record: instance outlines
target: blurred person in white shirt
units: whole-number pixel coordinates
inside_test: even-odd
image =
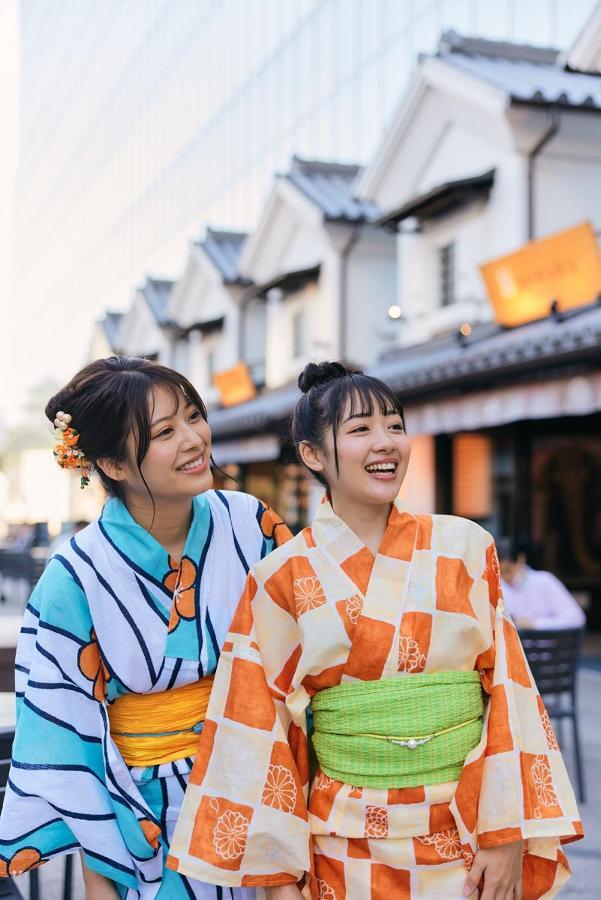
[[[510,541],[501,540],[497,542],[504,602],[518,629],[568,629],[584,627],[586,619],[585,613],[560,580],[550,572],[532,569],[526,562],[526,555],[522,550],[512,546]]]

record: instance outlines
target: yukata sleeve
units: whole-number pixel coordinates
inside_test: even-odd
[[[276,547],[280,546],[290,540],[293,535],[289,528],[276,511],[261,500],[256,500],[257,507],[256,516],[263,538],[263,545],[261,555],[262,558],[269,554]]]
[[[532,676],[514,624],[504,606],[501,590],[497,553],[491,537],[484,532],[483,575],[477,588],[485,601],[486,611],[481,617],[482,631],[489,646],[476,659],[476,667],[481,673],[486,702],[482,741],[467,757],[452,806],[462,841],[474,851],[479,848],[489,848],[524,839],[527,851],[524,864],[525,896],[538,897],[567,878],[567,860],[558,845],[582,837],[582,828],[572,787],[546,710]]]
[[[274,573],[265,583],[251,571],[219,661],[203,733],[167,861],[168,867],[202,881],[225,886],[273,886],[291,884],[301,880],[310,867],[310,839],[307,808],[309,772],[306,714],[309,697],[298,681],[298,663],[301,653],[297,622],[292,607],[292,591],[275,558],[283,559],[278,550],[259,566]]]
[[[140,811],[136,817],[115,784],[111,784],[107,759],[108,729],[104,702],[106,682],[110,676],[103,663],[84,592],[57,557],[49,563],[26,608],[16,656],[17,723],[10,772],[0,820],[0,875],[17,875],[55,856],[82,847],[87,865],[132,890],[137,884],[131,850],[141,862],[155,857],[159,828]],[[126,847],[121,829],[130,834]]]

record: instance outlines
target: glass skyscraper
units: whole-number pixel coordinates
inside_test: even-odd
[[[58,329],[66,341],[84,341],[93,320],[107,308],[122,308],[145,273],[176,278],[180,274],[190,238],[198,237],[204,226],[251,229],[273,174],[286,168],[293,153],[302,157],[363,163],[370,158],[420,52],[434,51],[441,31],[450,27],[464,34],[564,47],[576,36],[595,0],[337,0],[21,0],[21,139],[16,201],[16,301],[52,336]]]

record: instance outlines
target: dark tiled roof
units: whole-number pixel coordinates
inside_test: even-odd
[[[562,318],[550,317],[512,329],[505,329],[495,324],[475,328],[472,337],[459,341],[455,335],[438,338],[420,345],[393,351],[367,371],[371,374],[382,379],[398,394],[403,402],[416,402],[429,399],[452,388],[477,390],[499,379],[508,380],[523,377],[537,378],[542,371],[575,363],[597,364],[601,354],[601,304],[596,304],[569,313]],[[256,431],[286,420],[300,394],[296,386],[289,386],[268,392],[241,406],[212,412],[211,425],[215,438]]]
[[[562,106],[570,108],[583,108],[601,109],[601,78],[597,75],[567,71],[558,64],[558,50],[461,36],[452,31],[447,31],[442,36],[437,57],[462,72],[486,82],[506,93],[513,102]]]
[[[372,368],[371,373],[381,378],[405,398],[432,393],[450,386],[466,385],[483,387],[486,382],[504,376],[531,374],[535,375],[543,369],[572,362],[598,362],[601,350],[601,305],[597,304],[578,309],[557,317],[551,316],[511,329],[506,329],[494,324],[475,328],[470,338],[458,340],[456,336],[449,336],[427,344],[391,352]]]
[[[375,205],[367,201],[359,200],[353,197],[353,185],[360,168],[356,165],[329,162],[304,160],[294,156],[290,171],[283,176],[299,190],[323,212],[326,220],[333,221],[360,222],[372,222],[379,216],[379,210]]]
[[[240,232],[216,230],[209,228],[203,241],[199,242],[201,246],[222,275],[223,281],[227,284],[248,284],[249,281],[238,274],[238,262],[247,234]]]
[[[123,317],[123,313],[113,312],[107,312],[101,322],[102,327],[110,349],[114,352],[118,352],[118,337],[119,327]]]
[[[145,284],[140,289],[146,300],[158,324],[161,325],[167,324],[167,319],[166,312],[169,298],[175,282],[147,277]]]

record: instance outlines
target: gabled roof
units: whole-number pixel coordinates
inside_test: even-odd
[[[560,57],[566,68],[578,71],[585,71],[590,73],[601,74],[601,4],[598,0],[586,21],[583,25],[580,32],[570,48]]]
[[[107,312],[101,321],[100,324],[104,332],[108,345],[112,351],[117,352],[118,350],[118,337],[119,327],[123,317],[123,313],[115,312]]]
[[[160,326],[168,323],[166,312],[169,298],[174,285],[173,281],[152,278],[147,276],[145,283],[139,290],[145,298],[155,319]]]
[[[248,235],[242,232],[215,230],[208,227],[205,238],[197,245],[202,248],[221,274],[225,284],[235,284],[248,285],[249,280],[238,274],[238,263],[241,252]]]
[[[378,224],[386,226],[392,226],[405,219],[413,217],[423,220],[430,219],[466,205],[476,199],[488,197],[494,182],[495,169],[492,169],[480,175],[446,182],[421,195],[416,196],[397,209],[385,214],[378,220]]]
[[[327,221],[355,222],[372,222],[378,217],[379,211],[373,203],[353,198],[353,184],[360,170],[358,165],[302,159],[294,155],[291,168],[283,177],[299,190],[322,211]]]
[[[539,105],[556,105],[569,108],[580,108],[601,110],[601,77],[593,74],[569,71],[561,67],[558,50],[462,36],[453,31],[447,31],[442,35],[437,56],[439,60],[463,73],[473,76],[504,92],[512,102]]]

